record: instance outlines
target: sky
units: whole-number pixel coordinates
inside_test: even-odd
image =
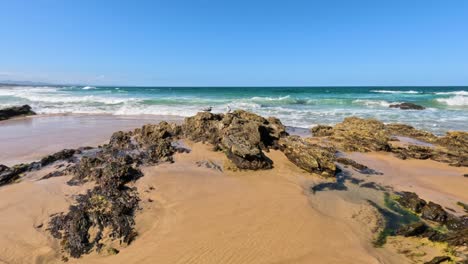
[[[398,0],[386,1],[364,0],[280,1],[246,0],[222,1],[142,0],[136,1],[54,0],[0,0],[0,80],[13,80],[94,85],[183,86],[270,86],[399,85],[468,85],[468,0]]]

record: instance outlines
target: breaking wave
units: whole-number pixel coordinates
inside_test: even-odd
[[[451,106],[468,106],[468,96],[458,95],[448,98],[440,98],[436,99],[437,102],[445,104]]]
[[[372,90],[369,92],[379,93],[396,94],[419,94],[423,92],[421,92],[412,90],[406,91],[389,90]]]

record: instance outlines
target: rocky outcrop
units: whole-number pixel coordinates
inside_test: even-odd
[[[343,150],[348,151],[366,152],[373,151],[389,151],[390,147],[388,143],[390,137],[385,129],[385,125],[380,121],[373,119],[364,119],[356,117],[347,117],[342,123],[338,123],[333,129],[333,133],[330,134],[330,139],[338,144]]]
[[[316,137],[320,137],[331,136],[333,133],[333,128],[332,126],[324,125],[318,125],[316,126],[311,128],[312,135]]]
[[[319,174],[325,177],[334,177],[336,172],[335,159],[335,148],[329,148],[310,143],[297,136],[289,136],[282,138],[279,142],[280,148],[288,159],[297,166],[309,172]]]
[[[417,159],[430,159],[441,162],[448,163],[453,166],[468,166],[468,132],[448,132],[446,136],[440,138],[428,132],[416,129],[412,126],[401,124],[390,124],[386,125],[379,121],[374,119],[364,119],[356,117],[348,117],[333,127],[320,125],[312,128],[312,132],[315,136],[326,137],[330,143],[335,145],[339,149],[344,151],[359,152],[379,151],[392,152],[399,158],[404,159],[412,158]],[[420,145],[413,142],[405,145],[396,144],[394,136],[401,136],[423,141]]]
[[[438,139],[438,137],[431,133],[421,130],[415,128],[409,125],[396,123],[391,123],[393,124],[389,124],[385,125],[385,130],[389,132],[390,135],[395,136],[403,136],[408,137],[430,143],[435,143]]]
[[[421,213],[421,217],[428,220],[445,224],[447,220],[448,216],[448,213],[439,205],[432,202],[429,202],[422,208]]]
[[[186,118],[182,128],[183,134],[189,139],[196,142],[206,142],[212,144],[214,148],[225,152],[227,157],[237,168],[253,170],[272,168],[272,161],[266,157],[263,151],[267,151],[271,148],[277,148],[279,139],[287,134],[285,128],[277,118],[270,118],[266,119],[253,113],[237,110],[227,114],[215,114],[207,112],[202,112],[192,117]]]
[[[405,103],[396,104],[392,104],[388,106],[391,108],[398,108],[404,110],[423,110],[426,108],[420,105],[414,104],[415,103],[403,102]]]
[[[416,193],[412,192],[401,192],[397,201],[399,204],[406,208],[407,208],[416,213],[421,213],[422,209],[426,206],[426,201],[420,198],[419,197]]]
[[[468,216],[459,217],[449,213],[446,211],[439,205],[430,201],[427,202],[420,198],[417,194],[409,192],[401,192],[397,201],[400,205],[420,215],[422,219],[427,220],[431,223],[436,223],[441,226],[444,225],[450,231],[443,233],[423,223],[414,223],[401,227],[396,233],[400,235],[409,236],[414,236],[427,237],[430,241],[446,242],[450,245],[455,246],[464,246],[468,245]]]
[[[9,119],[15,117],[21,116],[34,115],[36,114],[29,105],[25,105],[21,106],[17,106],[1,109],[0,110],[0,121],[3,120]]]
[[[106,246],[104,241],[111,240],[119,240],[121,244],[129,244],[137,234],[134,228],[134,213],[138,209],[139,199],[137,190],[126,185],[144,176],[138,166],[163,162],[172,162],[172,155],[177,151],[177,147],[173,146],[172,141],[176,139],[181,132],[180,126],[163,122],[157,125],[146,125],[129,133],[120,131],[113,134],[108,144],[95,149],[88,149],[80,152],[80,159],[67,171],[74,176],[68,183],[74,185],[93,181],[96,186],[84,194],[78,196],[75,204],[70,207],[68,212],[55,215],[50,219],[49,230],[55,239],[60,239],[64,250],[72,257],[78,257],[89,252],[94,249],[100,251]],[[66,157],[70,155],[66,150],[57,155],[53,155],[44,160],[52,161],[59,157]]]
[[[368,167],[362,164],[358,163],[355,161],[351,159],[343,157],[338,157],[337,159],[336,157],[336,162],[340,163],[346,166],[350,166],[360,171],[364,171],[369,169]]]

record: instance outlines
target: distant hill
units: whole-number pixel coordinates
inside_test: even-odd
[[[25,81],[6,80],[0,80],[0,85],[15,85],[34,86],[57,86],[58,84],[47,83],[43,82]]]

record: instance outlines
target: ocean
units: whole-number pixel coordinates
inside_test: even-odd
[[[468,87],[126,87],[108,86],[102,87],[80,86],[46,86],[42,87],[24,86],[0,86],[0,108],[15,105],[30,104],[36,112],[42,114],[75,113],[125,115],[142,115],[140,114],[190,116],[208,106],[213,106],[213,112],[225,112],[229,109],[243,109],[255,112],[263,116],[274,116],[280,118],[285,125],[294,127],[309,128],[317,124],[334,124],[349,116],[372,117],[387,123],[394,122],[406,123],[441,135],[450,130],[459,130],[468,131]],[[427,110],[404,110],[389,108],[390,103],[410,102],[425,106]]]

